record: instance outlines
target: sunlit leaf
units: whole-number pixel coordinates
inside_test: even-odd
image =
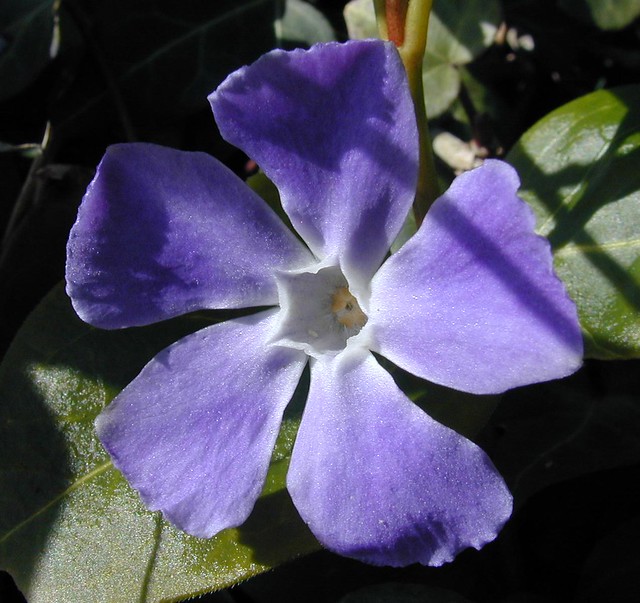
[[[599,91],[583,97],[552,112],[526,132],[507,158],[519,171],[522,181],[521,195],[532,206],[537,216],[539,233],[549,238],[554,251],[556,269],[577,305],[588,346],[588,356],[604,358],[619,357],[627,358],[640,356],[640,169],[640,86],[632,86],[609,91]]]
[[[87,601],[170,601],[227,586],[273,567],[293,557],[320,548],[294,510],[283,484],[300,414],[298,404],[288,413],[271,465],[264,491],[248,521],[241,528],[228,530],[207,541],[184,534],[144,508],[138,496],[114,468],[95,435],[92,422],[103,407],[126,385],[155,353],[183,335],[211,323],[221,315],[191,315],[150,327],[113,331],[97,330],[78,320],[61,286],[51,293],[27,320],[5,358],[0,374],[0,569],[9,570],[30,603],[48,602],[83,603]]]

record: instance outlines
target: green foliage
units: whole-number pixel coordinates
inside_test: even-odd
[[[492,43],[501,18],[500,3],[496,0],[435,0],[429,24],[427,46],[423,67],[423,80],[427,113],[430,118],[437,117],[446,111],[458,96],[461,80],[459,68],[475,59]],[[345,17],[351,39],[378,37],[372,0],[353,0],[345,8]]]
[[[301,0],[286,0],[284,13],[282,17],[276,21],[276,36],[280,45],[286,45],[300,43],[310,46],[316,43],[332,41],[336,39],[331,25],[323,14],[313,6]]]
[[[521,195],[533,208],[537,216],[538,232],[549,239],[555,254],[555,267],[577,305],[587,344],[587,356],[601,358],[627,358],[640,356],[640,238],[637,230],[640,219],[640,110],[640,86],[632,86],[609,91],[600,91],[587,95],[552,112],[526,132],[506,159],[517,168],[522,180]]]
[[[263,493],[248,521],[240,528],[228,530],[208,541],[184,534],[144,508],[137,495],[111,463],[95,435],[93,425],[96,415],[137,373],[156,352],[183,335],[225,317],[221,315],[191,315],[146,328],[109,331],[94,329],[78,319],[61,287],[57,287],[27,320],[6,356],[0,374],[0,546],[0,567],[10,572],[30,603],[57,601],[156,601],[177,600],[230,585],[320,547],[294,510],[284,486],[290,452],[300,416],[299,402],[306,394],[303,383],[283,426]]]
[[[30,84],[50,59],[50,52],[54,29],[54,15],[53,10],[54,0],[1,0],[0,9],[0,101],[18,93]]]
[[[510,486],[517,506],[521,507],[535,494],[552,485],[585,475],[640,462],[640,408],[637,397],[637,381],[627,362],[609,363],[604,370],[591,360],[585,369],[567,379],[541,384],[507,392],[480,439],[481,446],[490,452],[492,458]],[[594,382],[598,382],[599,388],[594,387]]]
[[[640,0],[560,0],[559,4],[565,11],[578,17],[591,22],[603,30],[617,30],[625,27],[629,25],[640,16]]]
[[[423,79],[428,117],[435,117],[446,111],[457,97],[460,89],[461,78],[459,67],[470,62],[492,44],[501,17],[500,6],[498,1],[469,0],[441,1],[435,0],[433,12],[429,23],[428,40],[423,69]]]

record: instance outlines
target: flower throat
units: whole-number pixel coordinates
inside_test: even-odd
[[[366,324],[368,319],[359,302],[349,289],[347,280],[338,266],[328,266],[315,271],[296,271],[280,273],[277,278],[282,316],[279,329],[274,341],[282,345],[304,350],[308,355],[318,358],[326,354],[332,356],[346,348],[348,339],[358,334]]]

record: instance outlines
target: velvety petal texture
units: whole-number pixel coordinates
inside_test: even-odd
[[[199,309],[232,308],[276,304],[278,299],[273,272],[276,268],[293,268],[309,263],[311,255],[260,198],[226,167],[207,154],[182,152],[160,146],[142,143],[116,145],[109,148],[85,196],[68,242],[67,267],[67,291],[79,316],[88,323],[104,328],[116,328],[147,324]]]
[[[504,162],[492,160],[457,178],[445,194],[430,209],[418,233],[384,264],[373,279],[369,313],[375,344],[372,348],[406,370],[431,381],[460,390],[479,394],[496,393],[518,386],[562,377],[574,372],[581,364],[583,349],[576,309],[553,270],[549,243],[534,233],[535,220],[532,211],[517,195],[519,181],[515,170]]]
[[[274,51],[229,76],[209,98],[222,136],[254,158],[279,189],[283,205],[293,224],[319,259],[337,255],[343,272],[352,285],[363,286],[379,266],[400,228],[413,200],[417,175],[418,155],[417,130],[405,72],[396,49],[391,43],[370,40],[357,42],[320,44],[310,50]]]
[[[512,499],[503,481],[484,452],[473,443],[431,419],[399,390],[391,377],[368,352],[344,354],[329,362],[313,361],[309,397],[292,456],[287,485],[297,509],[321,543],[335,552],[373,564],[401,566],[417,562],[436,566],[449,561],[464,548],[481,546],[494,539],[511,512]]]
[[[98,417],[96,424],[98,435],[115,463],[151,510],[161,510],[167,519],[188,533],[202,537],[211,537],[221,530],[241,524],[249,514],[262,488],[284,409],[292,396],[306,362],[306,356],[298,350],[268,346],[267,341],[272,335],[277,315],[275,309],[210,327],[184,338],[157,355],[140,374]]]
[[[161,510],[168,520],[190,534],[206,538],[245,521],[262,489],[283,413],[311,356],[310,391],[291,459],[287,483],[293,502],[319,541],[332,551],[376,565],[443,564],[467,547],[480,548],[495,537],[512,512],[512,496],[486,454],[472,442],[430,418],[409,400],[373,356],[371,349],[419,377],[467,392],[487,393],[567,375],[581,365],[582,341],[575,307],[553,270],[549,244],[534,233],[534,214],[517,195],[518,177],[506,163],[492,160],[456,179],[447,193],[434,203],[417,234],[380,267],[411,206],[418,176],[418,132],[405,72],[394,44],[374,40],[314,45],[310,50],[274,51],[229,76],[209,98],[222,136],[254,158],[280,191],[283,206],[307,248],[239,178],[212,157],[146,144],[110,146],[85,196],[68,242],[67,290],[81,319],[105,329],[143,325],[195,310],[276,305],[280,307],[206,328],[183,339],[158,354],[96,419],[97,433],[114,462],[151,510]]]

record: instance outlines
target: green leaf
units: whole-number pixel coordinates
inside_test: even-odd
[[[457,97],[460,89],[461,80],[460,67],[472,61],[492,44],[501,18],[500,7],[498,1],[472,0],[451,0],[441,1],[435,0],[429,24],[427,48],[423,65],[423,82],[425,93],[425,101],[428,117],[435,117],[445,112]]]
[[[532,495],[553,484],[588,474],[640,462],[640,406],[637,394],[637,367],[622,361],[607,363],[603,366],[596,361],[589,361],[583,370],[566,379],[530,386],[505,393],[502,402],[494,414],[489,425],[481,435],[479,443],[487,451],[512,490],[517,507],[522,506]]]
[[[137,373],[154,354],[182,336],[227,316],[219,313],[195,314],[149,327],[112,331],[97,330],[78,320],[61,286],[50,294],[25,322],[0,369],[0,567],[10,572],[30,603],[58,601],[83,603],[87,601],[173,601],[224,587],[276,566],[293,557],[318,549],[319,545],[298,516],[285,490],[285,474],[300,415],[300,402],[306,395],[304,382],[284,422],[263,493],[248,521],[242,527],[225,531],[209,541],[185,535],[143,507],[138,496],[114,468],[94,433],[93,422],[97,414]]]
[[[316,43],[332,41],[336,39],[332,26],[326,18],[320,11],[310,4],[301,0],[286,0],[284,16],[275,22],[276,34],[279,43],[303,43],[309,46]]]
[[[429,24],[427,52],[439,60],[454,65],[461,65],[469,63],[493,43],[498,25],[501,19],[500,5],[498,1],[476,0],[435,0]]]
[[[358,39],[375,38],[379,37],[374,8],[373,0],[351,0],[345,5],[343,13],[349,36],[352,39]]]
[[[0,100],[6,99],[22,90],[31,83],[50,60],[50,52],[54,30],[53,0],[3,0],[0,4],[0,83]]]
[[[443,114],[452,104],[458,96],[460,89],[460,75],[456,66],[440,60],[440,58],[427,52],[425,55],[425,61],[423,64],[423,84],[425,92],[425,105],[428,117],[433,118]]]
[[[623,28],[631,24],[634,20],[640,16],[640,0],[560,0],[559,6],[567,12],[580,18],[591,22],[603,30],[615,30]]]
[[[506,158],[518,169],[522,182],[521,195],[533,208],[537,216],[538,232],[549,239],[555,254],[555,267],[577,305],[587,344],[587,356],[603,358],[640,356],[640,233],[640,86],[632,86],[606,91],[599,91],[580,98],[552,112],[527,131]]]
[[[459,67],[470,62],[492,44],[501,16],[499,0],[435,0],[429,24],[427,46],[423,67],[423,80],[427,113],[428,117],[437,117],[449,108],[458,95],[461,81]],[[372,0],[353,0],[346,5],[344,13],[350,37],[356,39],[378,36]]]

